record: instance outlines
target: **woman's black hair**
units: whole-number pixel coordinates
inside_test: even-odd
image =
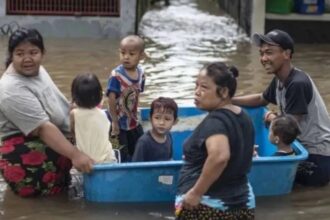
[[[228,67],[225,63],[221,62],[216,62],[208,64],[202,68],[207,71],[207,76],[208,76],[213,79],[214,83],[218,86],[217,93],[220,97],[221,96],[220,91],[221,88],[228,88],[228,91],[230,98],[234,96],[236,91],[237,85],[236,77],[237,78],[239,74],[239,73],[238,69],[236,67],[232,66]]]
[[[272,120],[271,125],[272,123],[271,128],[275,136],[278,136],[283,143],[288,145],[292,143],[297,137],[300,133],[300,131],[297,120],[292,116],[290,115],[281,115],[283,116],[278,116]]]
[[[45,50],[43,39],[40,33],[35,29],[29,29],[21,27],[12,33],[10,36],[8,44],[8,56],[5,63],[6,68],[9,66],[12,61],[13,52],[18,45],[24,42],[28,42],[38,47],[41,51],[44,54]]]
[[[92,73],[87,73],[83,74],[80,74],[76,76],[72,83],[71,88],[72,101],[76,103],[78,107],[89,108],[93,108],[95,107],[101,102],[102,98],[102,87],[96,75]]]

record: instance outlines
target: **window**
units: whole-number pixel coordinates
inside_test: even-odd
[[[120,16],[120,0],[6,0],[7,12],[8,15],[55,15],[78,16]]]

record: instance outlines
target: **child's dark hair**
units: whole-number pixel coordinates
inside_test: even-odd
[[[299,130],[298,124],[296,120],[293,116],[287,115],[281,115],[283,116],[278,116],[272,120],[271,124],[271,128],[274,135],[279,137],[280,139],[283,143],[288,145],[292,143],[300,133],[300,128]]]
[[[173,115],[175,120],[177,119],[178,110],[178,106],[176,102],[173,99],[164,97],[160,97],[156,99],[151,103],[150,116],[151,118],[153,114],[155,109],[162,109],[165,111],[163,112],[170,111],[174,114]]]
[[[28,42],[38,47],[41,51],[44,54],[45,50],[43,39],[40,33],[35,29],[29,29],[23,28],[21,27],[12,33],[10,36],[8,44],[8,56],[5,63],[6,68],[9,66],[12,61],[13,52],[18,45],[24,42]]]
[[[101,102],[102,98],[102,87],[96,75],[92,73],[87,73],[83,74],[80,74],[76,76],[72,83],[71,88],[72,101],[76,103],[78,107],[89,108],[93,108],[95,107]]]
[[[236,91],[237,83],[236,78],[238,77],[239,73],[238,69],[236,67],[232,66],[228,67],[225,63],[219,62],[216,62],[205,65],[202,70],[206,70],[208,76],[213,79],[214,82],[217,86],[217,93],[220,97],[220,89],[223,88],[227,87],[228,89],[229,94],[230,98],[234,96]]]

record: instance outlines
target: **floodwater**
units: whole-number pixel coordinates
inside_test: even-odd
[[[240,71],[238,94],[245,94],[263,91],[271,77],[265,74],[258,60],[258,52],[256,48],[251,46],[247,38],[239,29],[233,20],[221,14],[217,8],[216,1],[210,0],[178,0],[172,2],[171,7],[156,6],[144,16],[140,26],[140,33],[144,36],[147,43],[146,50],[148,57],[142,64],[147,74],[147,81],[146,90],[141,99],[141,105],[145,106],[149,104],[151,100],[159,96],[168,96],[176,99],[179,104],[192,104],[194,81],[196,74],[203,64],[212,61],[224,61],[237,66]],[[173,204],[169,203],[145,204],[102,204],[87,202],[80,198],[76,198],[65,195],[45,198],[23,199],[16,196],[6,189],[6,185],[0,181],[0,219],[44,219],[98,220],[107,219],[134,219],[138,220],[153,219],[173,219]],[[45,39],[47,51],[44,64],[63,93],[70,99],[70,84],[75,75],[82,72],[92,72],[97,73],[104,87],[110,71],[118,62],[118,56],[117,52],[118,40],[52,39]],[[316,188],[300,188],[295,188],[291,194],[282,196],[257,198],[256,219],[263,220],[295,220],[330,219],[330,187]],[[296,50],[293,61],[296,66],[310,73],[325,100],[328,109],[330,109],[330,88],[328,84],[330,60],[330,45],[296,45]],[[0,36],[0,60],[4,60],[7,38]]]

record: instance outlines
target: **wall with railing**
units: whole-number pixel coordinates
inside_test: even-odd
[[[136,32],[137,12],[137,4],[138,0],[0,0],[0,36],[6,34],[10,34],[13,30],[19,26],[31,27],[36,28],[42,32],[44,36],[61,37],[91,37],[114,38],[119,38]]]
[[[57,15],[61,16],[65,15],[78,16],[120,16],[120,0],[6,0],[6,13],[9,15]]]

